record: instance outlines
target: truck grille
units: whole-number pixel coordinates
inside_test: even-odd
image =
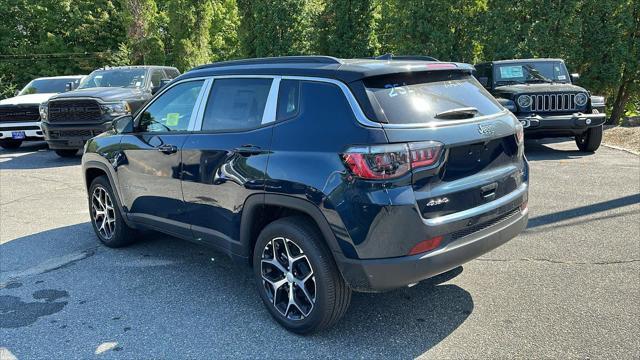
[[[48,107],[48,121],[52,123],[55,122],[85,122],[92,123],[101,121],[102,112],[97,101],[93,100],[59,100],[55,101],[50,101]]]
[[[7,105],[3,106],[0,106],[0,122],[27,122],[38,121],[40,120],[39,111],[39,105]]]
[[[80,129],[76,130],[50,130],[48,133],[49,138],[52,139],[65,138],[63,139],[70,138],[79,138],[88,139],[100,134],[102,131],[98,130],[86,129]]]
[[[542,112],[565,111],[570,111],[577,110],[577,107],[575,103],[575,93],[559,93],[557,94],[542,94],[530,95],[532,99],[531,110],[533,112]]]

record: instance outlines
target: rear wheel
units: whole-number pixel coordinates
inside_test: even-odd
[[[0,139],[0,147],[4,148],[5,149],[16,149],[21,146],[22,142],[22,140],[8,139]]]
[[[74,157],[77,153],[78,150],[76,149],[58,149],[54,150],[57,155],[64,158]]]
[[[108,180],[105,176],[100,176],[93,180],[89,189],[89,202],[90,214],[94,230],[100,241],[106,246],[115,248],[124,246],[129,244],[134,241],[135,234],[134,230],[127,226],[118,207],[110,184]]]
[[[344,281],[318,230],[304,217],[289,217],[274,221],[261,232],[254,248],[253,263],[255,280],[261,297],[268,310],[277,322],[288,330],[300,334],[306,334],[328,328],[337,322],[345,313],[350,302],[351,290]]]
[[[596,127],[590,128],[582,134],[575,137],[576,143],[580,151],[587,152],[592,152],[596,151],[599,147],[601,143],[603,135],[603,128],[601,125]]]

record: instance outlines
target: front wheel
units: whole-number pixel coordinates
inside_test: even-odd
[[[76,149],[58,149],[54,150],[57,155],[64,158],[74,157],[77,153],[78,150]]]
[[[590,128],[582,134],[575,137],[576,143],[580,151],[587,152],[592,152],[596,151],[599,147],[601,143],[603,135],[603,126],[598,126],[596,127]]]
[[[95,232],[99,239],[104,245],[114,248],[121,247],[127,245],[133,241],[135,236],[134,230],[129,227],[125,222],[115,200],[114,194],[108,179],[104,176],[100,176],[93,180],[89,189],[89,205],[91,221]]]
[[[5,149],[16,149],[20,147],[22,143],[22,140],[8,139],[0,139],[0,147],[1,147]]]
[[[326,245],[322,236],[313,224],[303,217],[290,217],[277,220],[267,226],[260,234],[255,245],[253,258],[254,276],[261,297],[268,310],[277,322],[289,331],[300,334],[307,334],[327,328],[336,323],[346,313],[351,297],[351,290],[344,281]]]

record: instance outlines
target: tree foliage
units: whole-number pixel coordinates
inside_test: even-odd
[[[614,118],[618,118],[625,110],[640,105],[640,2],[633,0],[454,0],[447,1],[427,0],[8,0],[0,8],[0,97],[5,97],[34,77],[41,76],[87,73],[99,66],[135,64],[171,64],[183,71],[200,64],[236,58],[318,53],[342,57],[366,57],[385,53],[427,55],[449,61],[475,62],[494,59],[539,57],[564,58],[571,71],[581,73],[581,84],[596,93],[606,95]]]

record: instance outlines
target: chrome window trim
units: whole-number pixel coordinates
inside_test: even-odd
[[[267,100],[262,119],[261,124],[263,125],[274,122],[276,121],[277,109],[277,103],[279,95],[279,86],[282,78],[281,76],[277,76],[273,78],[273,79]]]
[[[204,114],[204,112],[209,95],[211,89],[213,85],[214,80],[210,77],[205,79],[205,85],[203,86],[203,90],[199,96],[198,101],[198,107],[196,112],[194,112],[195,116],[193,123],[190,122],[190,126],[189,131],[198,131],[202,127],[202,123]]]
[[[133,120],[135,125],[137,121],[138,122],[141,115],[166,92],[172,88],[180,84],[192,81],[204,81],[202,87],[194,105],[195,110],[199,105],[202,100],[203,89],[206,87],[207,81],[209,77],[198,77],[196,78],[190,78],[181,80],[171,84],[163,89],[159,92],[147,103],[142,107],[140,109],[136,115]],[[186,130],[180,130],[183,131],[191,131],[192,127],[195,123],[196,117],[196,111],[193,111]]]

